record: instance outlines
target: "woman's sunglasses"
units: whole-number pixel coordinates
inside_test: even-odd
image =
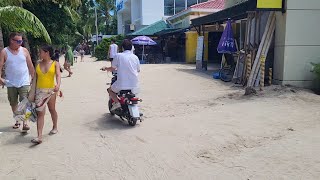
[[[14,41],[18,44],[22,44],[23,42],[23,40],[19,40],[11,39]]]

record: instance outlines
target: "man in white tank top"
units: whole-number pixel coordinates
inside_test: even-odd
[[[113,40],[111,40],[111,45],[109,47],[109,52],[108,57],[109,55],[109,60],[112,62],[116,55],[117,55],[118,51],[118,45],[114,43],[116,42]]]
[[[16,33],[11,33],[9,37],[9,41],[10,45],[1,51],[0,56],[0,67],[1,73],[5,65],[5,79],[0,78],[0,85],[4,85],[7,86],[8,98],[13,114],[17,110],[18,100],[18,96],[20,102],[25,96],[27,98],[30,85],[30,80],[31,82],[30,75],[32,79],[35,72],[31,59],[29,52],[26,48],[22,47],[21,46],[23,42],[22,38],[22,34]],[[30,129],[24,121],[22,130],[27,131]],[[17,121],[13,128],[16,129],[20,127],[20,122]]]

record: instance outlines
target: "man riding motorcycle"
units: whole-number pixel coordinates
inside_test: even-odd
[[[118,53],[113,60],[112,65],[111,67],[103,67],[102,70],[111,71],[111,72],[116,71],[117,71],[117,80],[116,82],[112,84],[110,88],[108,88],[108,92],[110,96],[114,102],[111,111],[121,108],[121,105],[117,96],[118,93],[122,90],[131,90],[133,94],[134,93],[137,93],[138,89],[138,75],[140,71],[140,65],[139,58],[131,52],[132,46],[131,40],[125,39],[122,43],[121,47],[123,48],[123,52],[122,53]]]

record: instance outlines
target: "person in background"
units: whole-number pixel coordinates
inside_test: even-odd
[[[54,54],[53,59],[54,60],[58,62],[59,62],[60,54],[59,50],[55,50]]]
[[[85,53],[84,49],[82,49],[80,50],[81,62],[84,62],[84,57]]]
[[[19,96],[19,101],[28,96],[28,92],[30,87],[30,75],[32,79],[34,76],[34,69],[30,55],[29,51],[25,48],[21,46],[23,42],[22,38],[22,34],[14,32],[9,35],[9,46],[3,49],[0,54],[0,70],[2,71],[4,65],[5,67],[5,78],[7,79],[0,78],[0,85],[7,85],[7,90],[8,98],[13,114],[16,112],[18,104],[18,98]],[[22,131],[26,132],[31,128],[24,121],[23,124]],[[20,126],[20,122],[16,121],[15,125],[12,127],[17,130]]]
[[[59,62],[60,55],[60,51],[59,50],[55,50],[55,52],[52,60],[56,60],[55,61]],[[60,67],[60,71],[62,74],[63,71],[60,64],[59,63]]]
[[[68,71],[69,75],[66,77],[72,77],[70,76],[74,73],[71,70],[71,66],[73,66],[74,56],[73,58],[73,53],[70,46],[68,44],[67,48],[67,52],[66,50],[65,56],[64,69]]]
[[[74,62],[77,62],[78,54],[77,50],[75,49],[74,48],[73,54],[74,58]]]
[[[117,54],[118,52],[118,46],[119,45],[115,44],[115,40],[112,39],[111,41],[111,45],[109,47],[109,51],[108,51],[109,53],[108,56],[111,63]]]
[[[61,78],[60,67],[59,62],[52,60],[53,55],[53,48],[48,45],[43,45],[40,49],[40,55],[41,61],[36,67],[36,74],[37,78],[36,89],[35,102],[38,107],[42,107],[41,109],[37,108],[37,130],[38,134],[37,138],[31,140],[32,143],[37,144],[42,144],[42,133],[44,125],[44,118],[46,110],[46,106],[45,102],[47,102],[48,108],[51,115],[52,120],[53,124],[52,130],[50,132],[51,135],[58,133],[58,125],[57,127],[58,116],[55,105],[56,105],[56,99],[57,95],[55,93],[59,92],[61,82]],[[54,82],[56,78],[56,83]]]

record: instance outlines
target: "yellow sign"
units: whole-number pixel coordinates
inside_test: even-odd
[[[257,8],[260,9],[282,9],[282,1],[284,0],[257,0]]]

